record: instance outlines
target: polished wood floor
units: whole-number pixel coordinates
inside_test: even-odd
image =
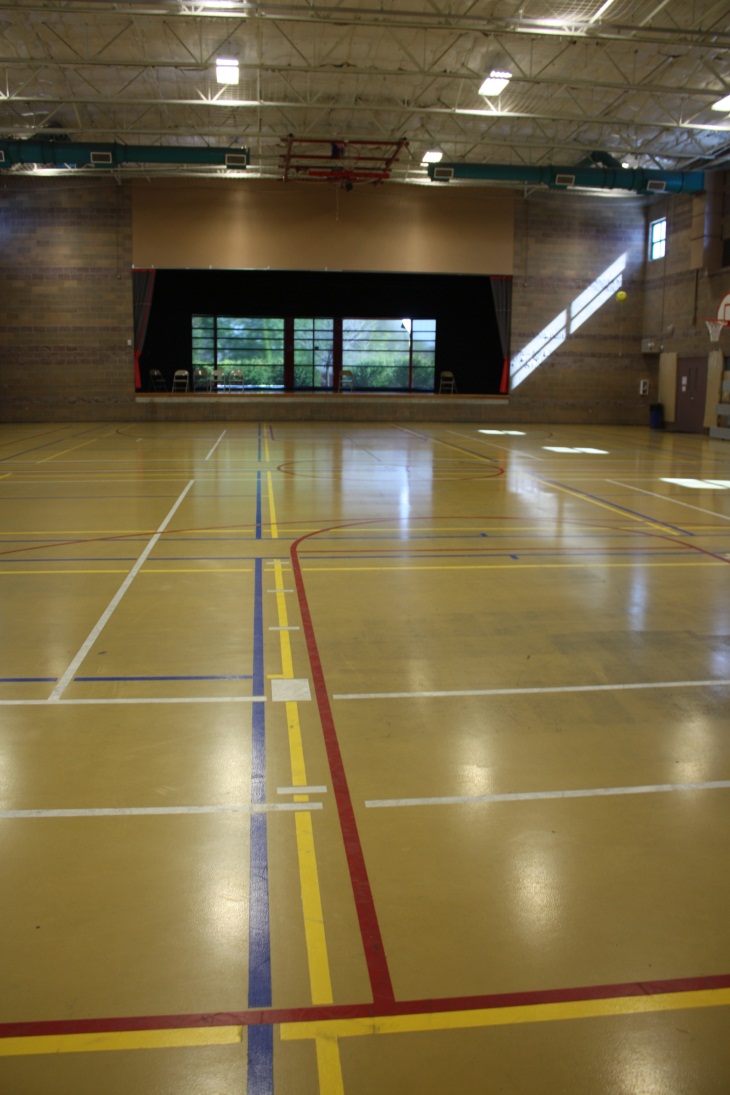
[[[722,441],[637,428],[418,426],[300,423],[13,425],[0,431],[0,853],[3,871],[0,1092],[9,1095],[706,1095],[730,1092],[730,733],[730,446]]]

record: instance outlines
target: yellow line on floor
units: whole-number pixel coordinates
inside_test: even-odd
[[[552,1021],[566,1021],[730,1006],[730,989],[720,989],[485,1009],[281,1024],[280,1033],[282,1041],[315,1040],[321,1092],[325,1095],[339,1095],[344,1091],[340,1061],[338,1038],[473,1029]],[[13,1056],[239,1044],[242,1040],[244,1028],[240,1026],[221,1026],[59,1035],[47,1035],[0,1039],[0,1056]]]
[[[607,1017],[730,1005],[730,989],[716,989],[674,993],[508,1007],[354,1019],[330,1020],[281,1024],[280,1031],[281,1039],[287,1041],[327,1037],[333,1038],[463,1029],[562,1020],[571,1020],[595,1017]]]
[[[163,568],[154,566],[144,567],[139,571],[139,575],[191,573],[200,574],[207,574],[222,573],[226,574],[237,573],[252,573],[254,568],[248,567],[212,567],[204,566],[192,568],[171,567],[167,568]]]
[[[679,532],[664,525],[654,522],[647,518],[638,514],[633,514],[609,502],[604,502],[564,486],[533,476],[526,472],[529,478],[533,478],[544,488],[550,488],[565,493],[578,500],[598,506],[618,515],[623,519],[635,520],[651,528],[662,532],[668,535],[679,535]]]
[[[0,568],[0,576],[15,576],[34,577],[44,575],[78,575],[101,574],[124,574],[128,573],[129,568],[123,569],[64,569],[60,568],[51,570],[29,569],[12,570],[3,568]]]
[[[35,462],[38,464],[42,464],[55,459],[72,451],[75,451],[92,443],[99,441],[101,437],[96,437],[57,453],[51,455]]]
[[[8,575],[31,577],[42,575],[78,575],[101,574],[125,574],[129,573],[129,568],[123,569],[65,569],[61,568],[48,570],[30,569],[11,570],[0,567],[0,576]],[[196,568],[176,568],[142,567],[138,575],[177,574],[193,573],[202,575],[212,574],[251,573],[253,568],[200,567]]]
[[[0,1039],[0,1056],[12,1056],[107,1051],[151,1049],[234,1044],[242,1042],[243,1026],[222,1026],[218,1027],[207,1027],[62,1035],[48,1035]]]
[[[268,502],[269,506],[270,523],[269,536],[274,539],[278,538],[278,527],[276,519],[274,500],[272,474],[269,470],[267,474]]]
[[[300,886],[311,997],[314,1004],[333,1003],[333,994],[311,813],[295,814],[295,827]],[[339,1049],[336,1038],[315,1036],[320,1095],[345,1095]],[[297,701],[287,701],[285,705],[287,721],[292,787],[307,787],[308,783]],[[294,678],[293,663],[289,631],[279,631],[283,678]],[[278,624],[283,628],[288,627],[288,614],[285,593],[276,592]],[[284,587],[283,566],[278,560],[274,565],[274,588],[278,590]],[[270,488],[269,499],[269,517],[272,530],[277,528],[273,494]],[[309,801],[309,794],[293,795],[295,803]]]
[[[627,568],[723,566],[728,564],[722,561],[700,560],[691,562],[651,563],[638,562],[612,563],[599,562],[591,563],[560,563],[556,564],[538,563],[524,563],[517,560],[507,564],[452,564],[416,565],[408,564],[373,566],[369,565],[359,566],[302,566],[303,572],[310,573],[341,571],[385,571],[390,570],[399,571],[464,570],[482,570],[509,569],[517,572],[526,569],[538,569],[613,568],[622,567]]]

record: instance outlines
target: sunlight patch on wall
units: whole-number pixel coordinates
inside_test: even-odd
[[[625,252],[564,310],[557,316],[529,343],[512,358],[510,370],[510,391],[514,390],[565,341],[568,335],[573,333],[605,303],[610,299],[621,286],[627,257]]]

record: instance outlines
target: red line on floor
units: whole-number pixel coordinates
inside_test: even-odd
[[[306,534],[291,544],[290,555],[320,718],[351,881],[373,998],[379,1004],[394,1000],[394,993],[372,892],[330,703],[298,556],[299,544],[321,532],[328,532],[334,529],[319,529]]]
[[[253,1026],[331,1020],[339,1020],[507,1008],[593,1000],[651,996],[730,988],[730,973],[685,978],[503,993],[486,995],[397,1001],[393,1000],[341,1005],[334,1004],[287,1008],[255,1009],[222,1012],[14,1022],[0,1023],[0,1038],[6,1038],[117,1032],[139,1030],[183,1029],[228,1026]]]

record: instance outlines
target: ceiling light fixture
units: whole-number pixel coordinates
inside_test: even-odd
[[[216,61],[216,79],[219,84],[228,85],[237,85],[239,82],[239,62],[234,59],[228,59],[218,58]]]
[[[424,154],[421,162],[425,164],[430,163],[439,163],[443,157],[443,153],[441,149],[428,149]]]
[[[498,96],[508,84],[512,77],[512,73],[507,71],[494,69],[490,73],[488,77],[484,80],[479,89],[479,94],[485,97]]]
[[[715,111],[730,113],[730,95],[728,95],[712,104],[711,109]]]

